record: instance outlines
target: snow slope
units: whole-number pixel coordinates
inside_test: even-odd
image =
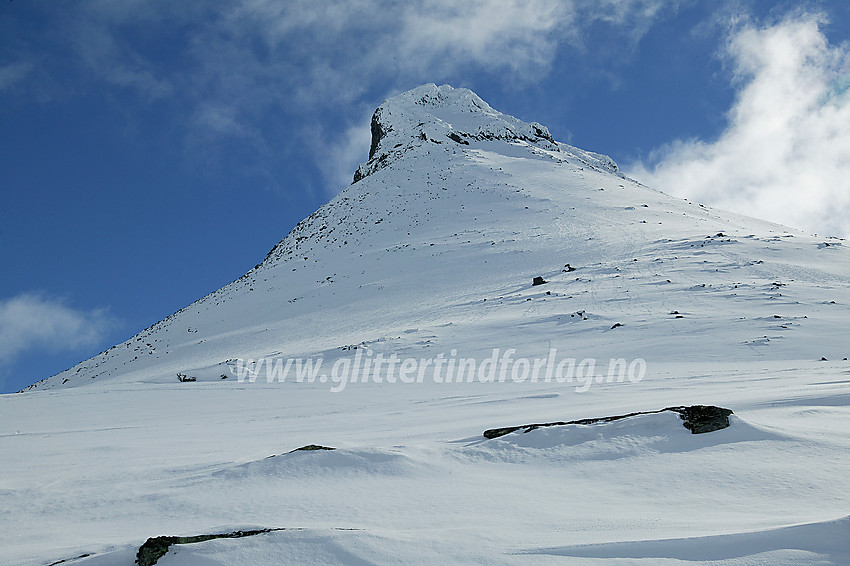
[[[254,525],[286,530],[173,547],[159,564],[420,563],[731,564],[850,564],[848,449],[849,362],[850,255],[844,243],[677,199],[621,176],[610,158],[555,142],[545,127],[498,113],[469,90],[425,85],[386,101],[374,114],[370,160],[358,169],[354,183],[296,227],[255,270],[99,356],[13,395],[0,396],[0,563],[45,564],[90,553],[72,564],[131,564],[137,547],[150,536],[226,532]],[[595,358],[603,374],[610,358],[645,359],[646,373],[640,380],[600,381],[488,380],[390,382],[387,369],[366,382],[342,383],[330,379],[239,382],[234,374],[239,359],[322,359],[324,371],[343,358],[397,354],[401,358],[464,357],[482,362],[496,348],[517,358]],[[736,411],[730,429],[692,436],[672,414],[646,415],[606,424],[557,427],[484,440],[482,430],[500,426],[611,415],[695,403],[717,404]],[[288,452],[308,443],[337,447],[336,451]],[[177,372],[197,380],[179,384]]]

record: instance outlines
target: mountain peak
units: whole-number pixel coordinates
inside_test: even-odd
[[[376,110],[371,119],[371,142],[369,161],[359,167],[354,178],[356,182],[388,164],[396,156],[413,147],[429,144],[440,144],[468,146],[475,142],[502,141],[527,143],[552,151],[559,151],[559,144],[554,140],[546,127],[536,122],[525,122],[496,110],[469,89],[429,83],[387,99]]]
[[[775,355],[811,357],[846,355],[839,324],[850,295],[838,292],[846,287],[848,258],[839,243],[818,241],[776,225],[713,210],[655,191],[619,174],[610,158],[554,141],[542,126],[499,113],[469,90],[428,84],[385,101],[375,113],[373,157],[359,169],[360,179],[302,221],[268,253],[266,259],[242,277],[93,358],[37,384],[30,389],[66,388],[105,381],[171,383],[178,375],[219,383],[234,375],[238,359],[323,359],[329,368],[356,347],[425,359],[458,343],[476,355],[489,356],[493,345],[508,344],[528,357],[556,347],[597,357],[670,359],[692,357],[752,360]]]

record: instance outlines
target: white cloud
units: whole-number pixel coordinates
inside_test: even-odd
[[[197,108],[192,120],[195,124],[204,130],[215,135],[228,135],[236,137],[245,137],[249,133],[247,127],[236,120],[233,108],[227,105],[215,105],[208,103],[202,103]]]
[[[20,354],[32,348],[41,348],[52,352],[71,351],[92,347],[102,342],[115,323],[102,309],[87,311],[76,310],[66,305],[60,300],[33,293],[24,293],[8,299],[0,300],[0,362],[9,363]]]
[[[215,28],[230,38],[263,37],[269,52],[269,63],[297,62],[293,85],[300,90],[305,88],[313,94],[345,96],[363,86],[389,79],[398,87],[425,74],[433,82],[438,82],[451,73],[472,68],[503,73],[503,80],[531,81],[548,71],[561,45],[581,46],[589,24],[601,21],[610,27],[604,31],[631,46],[664,13],[675,12],[681,0],[465,0],[413,0],[406,2],[385,2],[357,0],[329,1],[318,4],[311,0],[280,2],[273,0],[244,0],[225,14]],[[342,90],[312,90],[323,81],[348,87]]]
[[[122,2],[98,1],[66,5],[44,12],[51,40],[42,35],[23,35],[15,39],[28,57],[53,65],[42,74],[58,82],[52,92],[67,93],[115,88],[138,94],[145,101],[170,101],[181,114],[187,150],[204,163],[214,161],[221,142],[235,141],[253,148],[268,148],[280,133],[277,123],[299,122],[309,129],[330,111],[339,110],[337,116],[360,112],[365,94],[398,92],[425,82],[454,82],[463,87],[465,78],[482,72],[508,85],[529,85],[549,72],[560,50],[567,46],[587,58],[587,30],[589,25],[602,23],[607,45],[623,45],[613,57],[621,58],[663,13],[675,9],[682,0],[412,0],[405,2],[366,0],[237,0],[209,3],[153,3],[136,0]],[[351,139],[349,132],[329,132],[329,143],[340,151]],[[286,132],[301,138],[311,132]],[[327,152],[315,151],[317,163]],[[254,157],[258,162],[266,152],[258,151]],[[325,175],[336,183],[337,174]],[[281,114],[279,122],[268,119]]]
[[[850,45],[830,45],[821,28],[825,18],[818,15],[797,15],[770,26],[760,28],[750,24],[734,30],[724,51],[734,70],[734,80],[739,89],[734,103],[728,114],[728,125],[716,141],[680,140],[652,152],[647,163],[634,164],[628,174],[658,189],[719,207],[783,223],[823,235],[850,235]]]
[[[418,68],[443,68],[446,72],[452,67],[476,64],[488,69],[503,69],[521,77],[532,76],[550,66],[557,44],[557,32],[562,32],[564,36],[575,35],[569,29],[576,15],[568,2],[554,2],[547,0],[505,0],[498,2],[475,0],[460,2],[445,0],[426,0],[419,3],[406,4],[399,17],[395,47],[402,62],[411,62]]]
[[[314,139],[313,144],[317,153],[324,152],[326,158],[319,160],[319,167],[329,192],[334,195],[352,183],[354,172],[360,164],[367,160],[371,141],[371,133],[369,125],[370,113],[363,115],[362,120],[356,121],[343,131],[342,135],[329,142],[323,139]]]
[[[257,94],[242,99],[312,110],[337,104],[350,110],[365,92],[380,84],[387,95],[427,82],[453,81],[471,72],[488,72],[512,84],[527,84],[548,73],[560,47],[567,45],[583,50],[584,31],[592,22],[604,21],[611,36],[619,37],[624,46],[617,57],[631,49],[658,17],[664,7],[675,10],[680,0],[466,0],[417,0],[403,3],[362,1],[322,2],[320,11],[312,1],[282,3],[270,0],[243,1],[222,20],[221,29],[228,29],[227,37],[264,37],[267,58],[260,64],[255,53],[231,42],[213,49],[219,60],[240,59],[241,86]],[[354,170],[368,149],[368,113],[363,121],[338,132],[324,131],[322,143],[315,143],[315,127],[304,134],[310,139],[329,193],[334,193],[349,183]],[[220,79],[211,82],[231,86],[230,64],[219,66],[212,62],[210,69]],[[263,85],[251,82],[263,76]]]

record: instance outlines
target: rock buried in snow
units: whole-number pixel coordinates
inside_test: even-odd
[[[696,406],[682,407],[683,411],[679,411],[680,416],[684,422],[684,427],[690,430],[694,434],[698,434],[710,432],[726,428],[730,426],[729,415],[734,414],[731,410],[715,406],[695,405]]]
[[[454,132],[448,133],[448,137],[457,143],[465,145],[469,145],[469,142],[464,139]]]
[[[328,450],[335,450],[335,447],[330,447],[319,445],[312,444],[303,446],[291,451],[291,452],[302,451],[307,451]]]
[[[177,544],[192,544],[205,541],[224,538],[240,538],[252,536],[259,534],[283,530],[279,528],[238,531],[229,533],[200,535],[184,537],[174,536],[161,536],[148,538],[146,542],[139,548],[136,558],[136,563],[140,566],[152,566],[156,564],[159,559],[166,554],[171,546]]]
[[[522,429],[526,433],[541,427],[572,425],[587,425],[605,423],[640,415],[655,414],[668,411],[677,413],[683,421],[683,426],[695,434],[700,434],[723,429],[730,426],[729,415],[734,414],[731,410],[715,406],[699,405],[690,406],[668,407],[660,410],[635,412],[622,415],[545,423],[531,424],[490,429],[484,431],[483,436],[488,439],[497,438]]]
[[[336,450],[336,448],[313,444],[309,444],[292,450],[286,453],[280,454],[274,454],[267,457],[268,458],[274,458],[288,454],[292,454],[296,452],[303,451],[331,451]]]
[[[535,286],[541,285],[547,283],[547,281],[541,276],[535,276],[533,279],[532,285]]]

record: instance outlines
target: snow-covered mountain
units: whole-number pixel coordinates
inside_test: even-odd
[[[623,176],[611,158],[556,142],[546,127],[499,113],[469,90],[430,84],[388,99],[374,113],[369,161],[358,168],[352,184],[302,222],[245,276],[101,354],[17,394],[0,396],[0,521],[0,563],[130,565],[147,537],[240,533],[229,538],[171,540],[157,564],[401,563],[594,564],[846,564],[850,559],[850,449],[850,339],[850,253],[842,240],[814,237],[792,229],[671,197]],[[522,429],[489,439],[484,429],[618,415],[700,403],[732,408],[730,428],[692,435],[674,412],[649,413],[611,421]],[[413,360],[415,372],[402,379],[402,360]],[[607,372],[629,366],[628,378]],[[336,449],[290,451],[306,445]]]
[[[496,346],[514,347],[531,356],[555,347],[585,356],[663,359],[827,359],[849,355],[844,326],[850,256],[840,240],[812,237],[778,225],[711,209],[660,193],[621,175],[611,158],[555,142],[546,127],[500,114],[469,90],[425,85],[384,102],[373,115],[370,160],[357,169],[354,183],[300,224],[245,276],[98,356],[31,387],[39,389],[85,385],[97,380],[172,382],[178,372],[216,381],[229,372],[227,360],[267,356],[335,358],[346,346],[363,344],[400,354],[459,349],[478,355]],[[534,276],[543,276],[548,285],[532,287]],[[505,328],[523,329],[505,340]]]

